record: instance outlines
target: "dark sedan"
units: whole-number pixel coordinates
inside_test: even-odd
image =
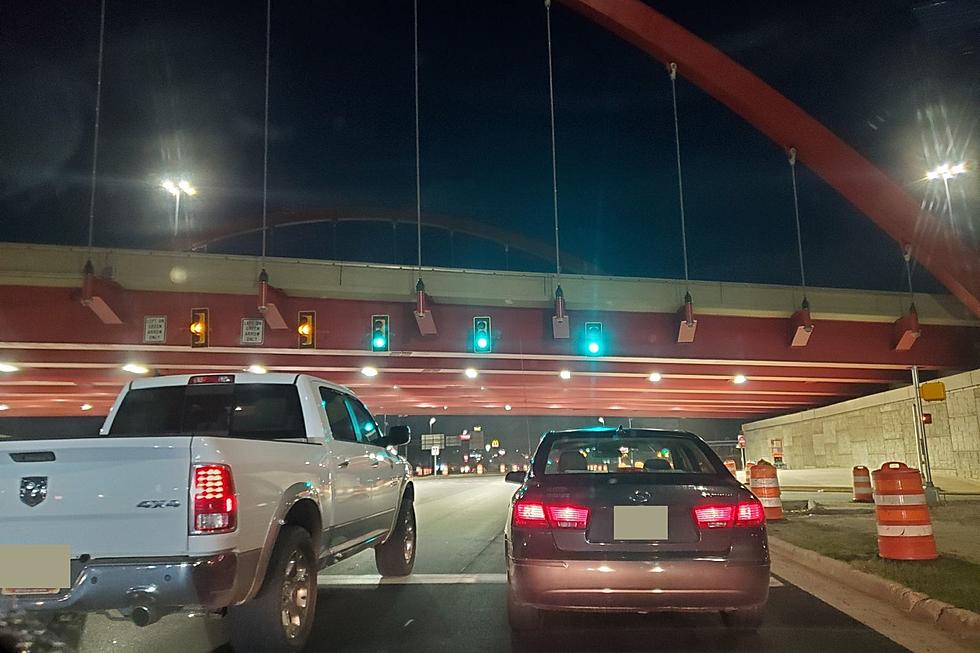
[[[728,472],[717,455],[698,436],[683,432],[619,428],[550,432],[542,439],[528,473],[509,473],[506,480],[522,484],[512,500],[505,538],[509,589],[508,613],[513,630],[538,628],[542,611],[718,611],[727,625],[742,630],[755,630],[761,624],[769,588],[769,560],[765,519],[761,503]]]

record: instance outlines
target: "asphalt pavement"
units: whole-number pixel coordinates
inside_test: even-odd
[[[717,615],[550,615],[541,634],[528,638],[513,638],[507,625],[502,532],[509,498],[515,488],[499,477],[421,480],[416,485],[416,507],[420,540],[414,576],[394,584],[377,578],[372,552],[366,552],[322,572],[317,616],[308,652],[460,651],[791,651],[795,652],[842,651],[898,652],[906,649],[791,584],[774,579],[766,623],[757,635],[737,640],[722,625]],[[111,651],[202,653],[231,653],[224,620],[213,616],[176,614],[142,630],[127,621],[114,621],[100,615],[89,615],[79,649],[87,653]]]

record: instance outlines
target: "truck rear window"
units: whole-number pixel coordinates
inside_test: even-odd
[[[111,425],[108,436],[127,437],[162,435],[211,435],[257,439],[293,439],[306,437],[301,406],[296,386],[283,384],[233,384],[229,383],[158,387],[131,390],[125,396]]]

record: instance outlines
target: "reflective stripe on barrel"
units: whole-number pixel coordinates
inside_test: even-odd
[[[776,468],[765,460],[761,460],[751,469],[750,484],[750,489],[762,503],[767,521],[775,521],[782,520],[784,516],[782,506]]]
[[[925,499],[920,472],[900,462],[887,462],[872,474],[874,481],[874,494],[879,554],[882,558],[900,560],[931,560],[938,557],[928,507]]]
[[[855,466],[852,471],[853,483],[853,493],[852,500],[855,502],[863,502],[867,503],[873,501],[873,494],[870,471],[866,466]]]

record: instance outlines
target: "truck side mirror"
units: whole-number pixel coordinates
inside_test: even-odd
[[[522,471],[514,471],[506,473],[505,477],[505,481],[510,483],[523,484],[524,482],[526,473]]]
[[[409,425],[394,425],[389,427],[388,433],[386,439],[386,444],[390,446],[399,446],[408,444],[411,440],[411,433]]]

